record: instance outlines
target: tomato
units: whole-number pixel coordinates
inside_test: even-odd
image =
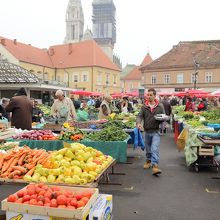
[[[50,203],[50,207],[57,207],[57,200],[56,199],[52,199]]]
[[[67,204],[71,204],[70,203],[72,199],[73,198],[67,198]]]
[[[75,198],[73,198],[70,203],[71,206],[77,207],[77,199]]]
[[[58,205],[58,208],[66,208],[66,205]]]
[[[24,204],[30,204],[29,201],[25,201],[25,202],[22,203]]]
[[[37,200],[35,199],[31,199],[29,202],[30,205],[37,205]]]
[[[38,194],[39,195],[40,195],[44,196],[46,192],[46,191],[42,189]]]
[[[60,191],[62,189],[58,186],[53,186],[51,187],[52,191]]]
[[[44,206],[44,203],[42,201],[38,201],[37,204],[39,206]]]
[[[30,196],[30,199],[37,199],[37,194],[34,194]]]
[[[84,197],[80,200],[83,201],[86,205],[89,200],[89,198],[85,197]]]
[[[41,187],[43,188],[41,189],[44,189],[46,191],[50,188],[46,185],[45,185]]]
[[[50,203],[45,203],[44,206],[49,207],[51,206]]]
[[[45,199],[44,197],[44,203],[50,203],[52,201],[50,199],[46,197]]]
[[[22,200],[24,199],[20,198],[16,200],[15,203],[22,203]]]
[[[22,199],[23,202],[29,201],[31,198],[31,196],[29,195],[25,195]]]
[[[78,201],[79,200],[83,197],[82,194],[78,193],[80,194],[76,194],[75,197]]]
[[[86,198],[90,199],[92,195],[92,192],[86,191],[82,193],[82,197],[88,197]]]
[[[46,198],[52,199],[52,193],[48,191],[44,194],[44,197],[48,197]]]
[[[40,201],[45,202],[45,200],[44,196],[40,195],[37,197],[37,201]],[[49,201],[50,201],[50,200],[49,199]]]
[[[85,206],[85,205],[84,201],[81,200],[77,202],[77,208],[80,208]]]
[[[35,190],[37,194],[41,191],[41,188],[37,186]]]
[[[22,197],[27,194],[27,191],[25,190],[21,190],[17,192],[17,196],[20,197]]]
[[[69,209],[76,209],[75,206],[68,205],[66,208]]]
[[[67,199],[65,195],[61,195],[57,196],[57,204],[60,205],[66,205],[67,203]]]
[[[9,195],[7,199],[8,202],[15,202],[17,200],[17,196],[13,194],[14,195]]]
[[[45,183],[40,183],[39,182],[38,187],[43,188],[41,187],[45,186]]]

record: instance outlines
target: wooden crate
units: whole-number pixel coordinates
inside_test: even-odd
[[[36,206],[32,205],[24,204],[13,203],[7,202],[7,199],[3,200],[1,204],[2,206],[2,210],[11,212],[24,213],[28,214],[45,216],[56,217],[72,219],[80,220],[84,218],[89,212],[92,205],[96,200],[98,196],[99,190],[96,188],[87,188],[73,187],[61,186],[61,189],[63,189],[80,193],[84,191],[90,191],[94,193],[88,202],[85,207],[73,210],[74,209],[51,208],[53,207]],[[47,185],[50,186],[52,185]]]
[[[201,156],[214,156],[214,146],[200,146],[198,150],[198,155]]]

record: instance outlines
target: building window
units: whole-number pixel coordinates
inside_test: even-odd
[[[102,74],[103,73],[99,72],[98,73],[97,83],[100,85],[102,82]]]
[[[114,75],[113,78],[113,85],[115,86],[117,83],[117,75]]]
[[[73,77],[73,81],[76,82],[78,82],[78,75],[74,75]]]
[[[110,74],[108,73],[106,73],[106,85],[109,85],[110,83]]]
[[[178,84],[182,84],[184,82],[184,78],[183,73],[177,73],[177,82]]]
[[[170,74],[164,74],[164,82],[165,84],[169,84],[170,82]]]
[[[212,83],[212,72],[206,72],[205,75],[205,82],[208,83]]]
[[[156,75],[152,75],[151,78],[151,84],[156,84]]]
[[[133,83],[131,81],[129,84],[129,88],[130,90],[133,89]]]
[[[195,75],[195,73],[191,73],[191,83],[196,83],[194,82],[198,83],[198,75]]]
[[[84,74],[83,77],[83,82],[87,82],[88,80],[88,76]]]
[[[48,73],[44,73],[44,80],[48,80]],[[38,71],[38,73],[39,73],[39,72]]]

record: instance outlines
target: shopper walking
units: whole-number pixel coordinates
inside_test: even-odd
[[[160,121],[155,120],[155,116],[158,114],[164,114],[164,110],[163,105],[159,103],[159,102],[156,98],[156,89],[152,88],[148,90],[147,95],[147,99],[145,103],[142,107],[138,116],[137,117],[137,126],[140,130],[141,128],[141,123],[143,120],[143,126],[145,133],[145,137],[146,159],[146,163],[144,164],[144,168],[147,169],[152,167],[152,175],[156,175],[161,173],[161,171],[159,168],[159,152],[160,138],[159,129]]]
[[[10,101],[8,105],[6,107],[6,111],[8,112],[12,112],[11,122],[11,126],[16,126],[14,127],[18,129],[20,128],[24,130],[24,129],[31,130],[32,126],[32,116],[33,104],[29,98],[28,99],[27,94],[24,88],[21,88]]]

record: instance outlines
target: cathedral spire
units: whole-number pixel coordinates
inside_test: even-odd
[[[73,43],[81,41],[82,37],[83,37],[84,27],[84,16],[82,7],[81,0],[69,0],[69,1],[66,12],[66,36],[64,42],[65,43]]]

